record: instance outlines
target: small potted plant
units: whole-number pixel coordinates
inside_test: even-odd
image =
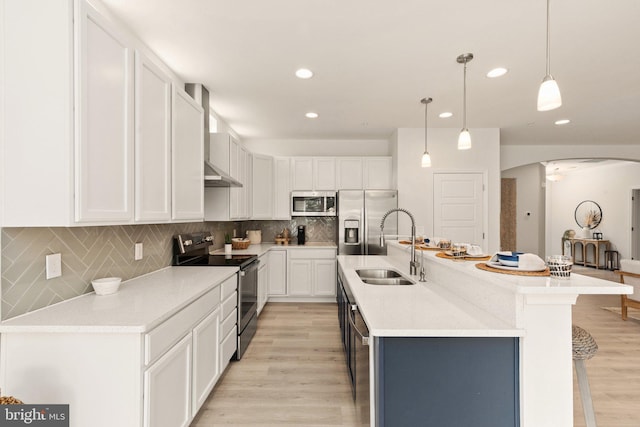
[[[225,243],[224,248],[225,253],[230,254],[232,251],[232,241],[230,236],[229,233],[225,233],[224,238]]]

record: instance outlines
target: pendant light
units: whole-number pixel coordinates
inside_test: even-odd
[[[557,83],[550,73],[550,21],[549,6],[550,0],[547,0],[547,10],[546,45],[546,74],[540,86],[538,94],[537,105],[537,111],[547,111],[555,109],[562,105],[561,94]]]
[[[470,149],[472,145],[471,136],[467,127],[466,122],[466,79],[467,63],[473,59],[473,53],[465,53],[467,54],[462,54],[457,57],[457,62],[464,64],[463,96],[463,127],[459,135],[458,142],[458,149],[463,150]]]
[[[422,168],[426,168],[431,167],[431,158],[428,152],[427,147],[427,118],[428,104],[432,102],[432,98],[422,98],[421,103],[425,105],[425,150],[422,156],[421,165]]]

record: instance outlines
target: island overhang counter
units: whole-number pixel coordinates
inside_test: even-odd
[[[573,427],[573,399],[571,337],[571,308],[580,294],[626,294],[632,292],[630,286],[574,274],[568,279],[516,276],[492,273],[476,268],[475,262],[450,260],[437,257],[435,252],[425,251],[421,254],[425,265],[427,282],[418,282],[418,276],[409,276],[409,250],[406,245],[389,242],[387,256],[338,256],[338,268],[341,281],[348,287],[368,328],[371,339],[370,354],[370,413],[372,426],[391,425],[381,383],[387,383],[381,373],[390,358],[385,356],[385,343],[397,343],[401,345],[396,361],[403,364],[409,383],[415,379],[411,393],[403,398],[403,403],[411,394],[432,400],[446,413],[463,416],[466,410],[473,411],[477,399],[466,383],[477,381],[478,395],[495,394],[496,408],[490,408],[488,417],[495,413],[504,414],[504,401],[515,399],[515,408],[509,408],[507,419],[515,416],[515,423],[509,425]],[[355,271],[363,268],[393,268],[415,281],[414,285],[396,286],[370,285],[363,282]],[[426,383],[440,380],[427,370],[408,366],[415,360],[438,366],[426,355],[431,349],[444,343],[451,344],[459,354],[449,354],[447,349],[439,346],[436,355],[447,354],[440,370],[449,370],[450,383],[445,386]],[[504,389],[510,387],[509,368],[514,370],[513,394]],[[456,401],[437,401],[447,394],[458,393]],[[431,389],[426,395],[416,392],[415,388],[424,389],[438,387],[443,393]],[[457,391],[466,390],[469,399],[463,401]],[[507,362],[509,366],[499,372],[491,370]],[[461,371],[472,375],[461,379]],[[491,425],[488,419],[486,424],[475,421],[475,425]],[[481,403],[486,407],[493,403],[489,400]],[[473,369],[486,372],[477,375]],[[424,414],[413,414],[423,420]],[[462,365],[455,365],[456,356]],[[394,425],[404,425],[396,419]],[[416,405],[408,405],[403,411]]]

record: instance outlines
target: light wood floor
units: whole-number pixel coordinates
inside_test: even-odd
[[[353,426],[355,418],[339,334],[335,304],[312,304],[268,303],[260,317],[258,331],[241,362],[232,362],[191,426],[196,427],[233,425],[238,426]],[[574,323],[591,332],[600,347],[595,357],[586,362],[598,427],[640,427],[640,320],[621,321],[620,316],[600,308],[606,306],[619,306],[619,296],[580,296],[573,312]],[[574,379],[574,426],[584,427],[584,420],[578,389]],[[618,277],[607,271],[576,267],[574,271],[616,281]]]

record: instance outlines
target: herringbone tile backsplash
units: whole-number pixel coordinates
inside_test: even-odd
[[[225,233],[237,233],[240,237],[249,229],[263,229],[263,242],[273,242],[276,233],[287,227],[294,233],[298,224],[306,224],[308,241],[330,241],[335,239],[335,219],[298,219],[290,221],[262,221],[187,223],[98,227],[49,228],[3,228],[1,238],[2,272],[0,318],[3,320],[92,291],[91,280],[102,277],[117,276],[127,280],[171,265],[172,249],[172,238],[175,234],[205,230],[212,232],[215,238],[214,247],[223,247]],[[47,280],[45,276],[45,256],[54,253],[62,253],[62,277]],[[134,262],[134,245],[137,241],[144,244],[144,258]]]
[[[117,276],[127,280],[171,265],[173,234],[208,230],[214,233],[218,246],[222,246],[224,232],[231,232],[238,224],[230,223],[196,223],[93,227],[51,228],[2,228],[2,293],[1,316],[2,320],[92,291],[91,280],[102,277]],[[62,253],[62,277],[47,280],[45,274],[45,256],[53,253]],[[144,244],[142,260],[134,261],[134,245],[137,241]]]

